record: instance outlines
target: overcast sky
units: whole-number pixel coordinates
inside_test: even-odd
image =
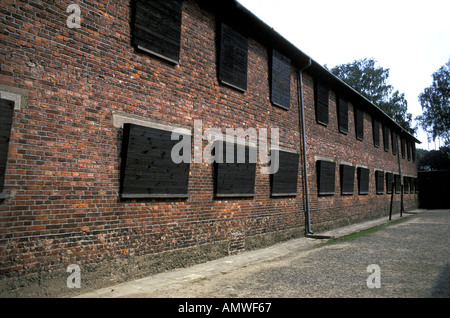
[[[318,63],[331,67],[365,58],[375,58],[377,65],[390,70],[390,84],[405,95],[408,105],[408,110],[414,118],[422,113],[418,97],[421,92],[432,83],[432,74],[450,59],[450,0],[431,0],[425,1],[407,0],[259,0],[237,0],[244,6]],[[427,144],[427,135],[420,129],[416,137],[423,142],[417,148],[434,149],[434,143]]]

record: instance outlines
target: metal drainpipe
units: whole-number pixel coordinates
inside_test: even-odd
[[[401,217],[404,210],[403,193],[404,191],[403,186],[403,181],[401,165],[400,151],[401,135],[401,133],[398,137],[397,135],[397,148],[398,160],[400,179],[400,191],[401,191],[400,195],[401,199],[400,216]]]
[[[301,114],[301,124],[300,122],[302,133],[302,139],[303,157],[304,167],[303,172],[304,170],[305,190],[305,200],[306,204],[305,208],[306,226],[306,234],[314,234],[311,229],[310,215],[309,198],[308,174],[307,164],[306,147],[305,134],[304,113],[303,90],[303,85],[302,74],[304,70],[311,66],[311,58],[309,61],[303,68],[299,70],[299,87],[298,91],[300,99],[299,110]]]

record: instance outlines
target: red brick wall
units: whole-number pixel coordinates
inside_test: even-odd
[[[251,39],[249,43],[248,91],[243,93],[218,84],[216,73],[215,19],[190,1],[185,2],[183,15],[181,61],[176,67],[147,54],[135,51],[130,44],[130,9],[126,1],[110,3],[85,1],[80,5],[83,19],[80,30],[65,27],[67,1],[43,6],[22,2],[17,5],[8,0],[3,6],[2,16],[7,31],[2,35],[7,44],[6,54],[2,55],[2,84],[29,90],[28,108],[17,111],[14,119],[7,172],[6,189],[15,193],[12,199],[4,201],[0,206],[2,239],[1,274],[34,271],[40,268],[60,268],[72,263],[98,262],[127,255],[139,255],[230,239],[234,230],[249,236],[303,225],[302,198],[270,198],[269,176],[260,174],[257,167],[255,197],[250,199],[213,199],[212,165],[191,163],[189,186],[190,197],[186,200],[143,200],[118,202],[120,131],[113,126],[112,110],[192,127],[195,119],[202,119],[204,128],[261,128],[280,127],[281,145],[299,151],[296,82],[292,69],[292,109],[288,112],[271,105],[269,96],[268,53],[265,48]],[[302,183],[299,176],[299,194]]]
[[[51,2],[6,0],[0,5],[3,30],[0,35],[6,46],[1,55],[2,85],[28,91],[27,107],[16,111],[12,130],[5,188],[12,197],[0,202],[0,228],[1,234],[0,275],[10,276],[41,270],[66,268],[70,264],[96,263],[117,258],[154,253],[304,226],[302,171],[299,167],[298,196],[289,198],[270,198],[269,176],[261,174],[259,164],[256,173],[256,197],[245,199],[214,199],[212,165],[192,162],[189,183],[190,198],[183,200],[119,200],[119,175],[120,131],[113,126],[113,111],[120,112],[160,121],[192,127],[195,119],[202,119],[204,128],[280,128],[281,146],[300,152],[297,82],[297,70],[292,66],[291,87],[291,108],[288,112],[270,103],[268,49],[253,39],[249,41],[248,91],[242,93],[218,83],[216,65],[215,19],[212,14],[201,9],[192,1],[184,1],[180,63],[176,67],[131,47],[130,10],[128,1],[84,1],[80,3],[82,18],[81,29],[69,29],[66,25],[68,1]],[[364,142],[355,141],[351,118],[348,137],[338,133],[334,97],[330,95],[330,125],[326,128],[315,124],[312,85],[312,79],[306,75],[304,79],[309,175],[311,187],[312,219],[315,224],[370,211],[389,201],[387,195],[376,196],[372,186],[370,196],[340,197],[338,189],[334,197],[318,198],[315,186],[315,154],[369,166],[373,177],[373,168],[397,167],[395,156],[371,145],[371,125],[366,114],[366,138]],[[407,172],[414,175],[414,165],[403,160]]]
[[[380,147],[374,147],[373,137],[372,114],[365,109],[364,116],[364,141],[356,139],[354,107],[351,98],[349,102],[349,110],[348,117],[349,121],[348,134],[344,134],[339,131],[337,116],[336,92],[329,90],[329,124],[325,126],[317,123],[315,114],[314,101],[314,79],[306,72],[303,76],[304,91],[305,97],[306,147],[309,174],[311,214],[311,221],[313,225],[334,220],[344,223],[356,218],[369,218],[383,212],[389,211],[391,195],[386,193],[386,187],[383,195],[376,194],[375,171],[379,170],[399,174],[398,150],[395,156],[392,151],[392,142],[391,135],[389,135],[389,152],[385,151],[383,145],[383,136],[380,124]],[[341,195],[339,168],[340,163],[349,164],[355,167],[362,166],[370,170],[369,195],[358,195],[358,183],[355,169],[354,195]],[[322,158],[333,161],[336,165],[335,186],[335,194],[331,196],[317,196],[316,161]],[[400,155],[402,175],[417,177],[417,167],[413,160],[402,159]],[[404,194],[404,208],[417,208],[417,194]],[[398,212],[400,208],[400,194],[394,194],[394,212]]]

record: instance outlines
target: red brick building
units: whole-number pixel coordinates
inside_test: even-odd
[[[395,212],[400,208],[400,185],[405,184],[403,200],[406,209],[417,207],[415,149],[416,139],[376,107],[266,25],[235,1],[76,1],[79,11],[70,6],[72,1],[6,1],[1,4],[2,32],[1,70],[0,247],[1,295],[20,295],[36,288],[35,294],[66,293],[67,265],[76,264],[81,268],[83,288],[116,282],[179,266],[183,266],[318,231],[389,214],[392,180],[396,180],[394,202]],[[170,159],[170,151],[177,141],[170,140],[170,132],[177,128],[192,141],[191,159],[197,151],[203,152],[210,142],[201,136],[208,128],[268,130],[270,145],[272,129],[279,129],[279,147],[269,154],[279,153],[279,171],[273,175],[261,173],[265,165],[259,156],[257,163],[228,164],[197,162],[174,164]],[[193,125],[201,119],[203,129],[198,137]]]

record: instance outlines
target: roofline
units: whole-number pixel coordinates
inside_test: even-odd
[[[236,0],[197,0],[201,5],[210,10],[222,19],[233,19],[233,23],[235,23],[244,31],[249,33],[252,37],[290,57],[292,64],[301,69],[311,61],[310,65],[307,69],[309,73],[317,76],[323,80],[329,85],[337,89],[337,93],[345,95],[350,101],[355,99],[357,103],[362,103],[367,108],[383,119],[388,121],[400,131],[399,135],[406,136],[419,144],[422,142],[402,127],[375,104],[370,101],[364,96],[310,57],[264,22]]]
[[[400,135],[406,135],[420,145],[422,142],[400,125],[393,119],[388,115],[379,107],[372,102],[345,82],[332,73],[323,66],[313,60],[312,65],[315,69],[315,74],[322,72],[324,76],[328,77],[328,80],[331,80],[331,84],[334,86],[339,86],[344,89],[344,95],[348,97],[349,95],[353,95],[358,101],[368,105],[375,114],[389,121],[392,125],[396,126],[397,130],[400,131]]]

